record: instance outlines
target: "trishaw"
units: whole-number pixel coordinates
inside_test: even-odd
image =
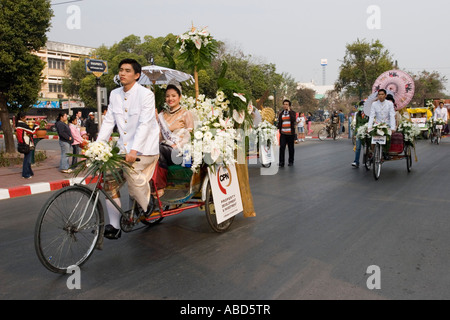
[[[381,174],[382,163],[397,160],[406,160],[406,165],[408,174],[411,170],[412,164],[412,148],[410,144],[403,140],[403,135],[400,133],[394,133],[391,137],[391,143],[389,151],[387,153],[383,151],[384,145],[386,145],[387,136],[375,136],[371,138],[367,138],[364,149],[363,160],[366,170],[370,170],[372,166],[374,180],[378,180]]]
[[[225,232],[233,222],[234,216],[219,224],[216,219],[214,202],[207,168],[205,164],[196,174],[190,169],[177,165],[169,167],[168,171],[167,184],[164,195],[160,198],[157,194],[151,197],[149,207],[155,207],[160,210],[149,210],[150,214],[146,217],[133,198],[129,210],[124,210],[115,204],[111,197],[103,188],[103,175],[98,176],[93,189],[81,183],[66,187],[53,194],[42,208],[37,221],[35,231],[35,248],[40,262],[49,270],[56,273],[66,273],[68,268],[74,266],[81,266],[91,256],[95,249],[101,249],[103,244],[103,236],[105,224],[103,207],[99,197],[101,193],[113,203],[121,215],[121,229],[125,232],[130,232],[140,223],[148,226],[156,224],[166,217],[178,214],[186,210],[196,208],[204,209],[208,223],[215,232]],[[153,179],[149,182],[155,191],[155,183]]]

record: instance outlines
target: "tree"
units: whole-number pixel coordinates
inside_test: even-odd
[[[424,70],[413,76],[415,87],[415,91],[414,96],[411,102],[411,106],[416,107],[424,107],[424,99],[444,98],[446,97],[445,90],[445,84],[447,81],[446,77],[441,75],[435,71],[431,72]]]
[[[45,63],[38,57],[32,54],[32,50],[36,51],[45,46],[47,39],[46,34],[50,26],[50,20],[53,14],[49,0],[0,0],[0,114],[5,140],[5,146],[6,152],[11,153],[15,152],[13,133],[9,120],[9,111],[14,112],[27,109],[36,103],[41,86],[41,74]]]
[[[378,40],[368,43],[367,41],[358,39],[356,42],[346,45],[346,52],[340,68],[339,77],[335,84],[335,90],[339,92],[344,91],[347,96],[358,96],[360,99],[367,96],[371,93],[373,84],[380,74],[394,68],[394,63],[388,50],[384,48],[383,44]]]

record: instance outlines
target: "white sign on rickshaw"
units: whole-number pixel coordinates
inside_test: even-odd
[[[262,143],[260,146],[259,154],[260,156],[260,160],[262,164],[269,164],[276,161],[274,161],[274,156],[272,144],[269,145],[271,146],[267,146],[267,143]]]
[[[377,143],[381,145],[385,145],[386,143],[386,136],[373,136],[372,139],[372,144],[376,144]]]
[[[422,128],[426,127],[426,124],[427,118],[425,117],[421,118],[411,118],[411,121],[415,124],[420,128]]]
[[[243,212],[243,208],[238,179],[235,166],[233,164],[228,166],[217,166],[214,173],[211,169],[208,169],[209,178],[212,190],[217,223],[219,224],[227,220],[241,212]]]

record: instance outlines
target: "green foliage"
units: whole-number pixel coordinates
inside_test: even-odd
[[[384,48],[383,44],[379,40],[373,41],[370,43],[365,40],[358,40],[351,44],[347,44],[344,59],[340,69],[339,77],[335,85],[336,91],[344,91],[349,96],[356,96],[363,97],[368,96],[371,92],[372,87],[378,76],[384,72],[394,68],[394,63],[388,50]]]
[[[5,124],[3,128],[5,135],[6,152],[13,152],[15,148],[12,133],[12,129],[9,125],[8,112],[17,112],[19,108],[27,109],[37,101],[41,85],[41,75],[44,64],[38,56],[31,54],[32,50],[36,51],[45,46],[47,40],[46,34],[50,26],[50,20],[53,14],[49,0],[0,0],[0,119]]]

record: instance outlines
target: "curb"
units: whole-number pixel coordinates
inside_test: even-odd
[[[59,136],[57,135],[47,135],[42,139],[55,140],[59,140]],[[4,138],[4,135],[2,134],[0,134],[0,139]],[[15,134],[13,135],[14,139],[16,139],[16,135]],[[33,138],[37,138],[36,134],[35,136],[34,134]]]
[[[98,181],[98,177],[93,178],[89,177],[85,179],[83,178],[74,178],[56,181],[50,182],[44,182],[40,183],[28,184],[21,186],[5,189],[0,188],[0,200],[2,200],[31,195],[47,192],[58,190],[68,186],[82,183],[83,185],[96,183]]]

